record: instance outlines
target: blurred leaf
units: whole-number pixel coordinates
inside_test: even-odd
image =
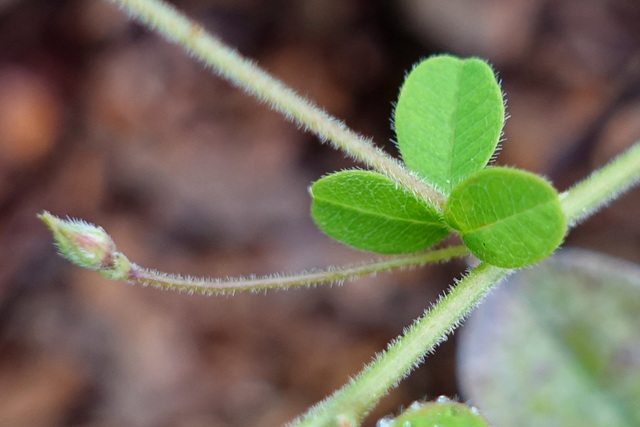
[[[461,59],[446,55],[428,58],[417,65],[409,74],[402,87],[394,115],[395,128],[400,151],[407,166],[421,177],[448,195],[456,184],[474,172],[482,169],[488,163],[498,144],[504,121],[504,108],[501,91],[493,72],[487,63],[477,58]]]
[[[455,402],[441,396],[437,402],[430,402],[422,403],[414,402],[409,408],[396,418],[386,418],[379,420],[376,427],[489,427],[487,421],[480,416],[476,408],[469,407],[461,403]]]
[[[468,323],[461,331],[458,354],[458,376],[464,396],[479,408],[494,427],[528,426],[563,427],[640,426],[640,267],[623,261],[586,251],[563,250],[534,269],[521,272],[510,281],[501,285],[472,315]]]
[[[456,187],[449,198],[445,210],[445,218],[448,224],[459,232],[465,244],[476,257],[493,265],[508,268],[518,268],[537,262],[550,254],[559,246],[566,232],[566,223],[557,194],[551,185],[541,178],[528,172],[514,169],[493,167],[477,172]]]
[[[434,209],[384,176],[374,172],[358,170],[350,170],[332,174],[321,179],[314,183],[310,190],[312,198],[311,215],[318,226],[331,237],[341,242],[359,249],[382,253],[409,253],[428,248],[443,239],[449,232]]]

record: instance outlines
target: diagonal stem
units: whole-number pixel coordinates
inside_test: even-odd
[[[561,194],[561,203],[569,225],[574,226],[588,217],[632,187],[640,182],[640,142],[636,142],[628,150],[604,167],[593,172],[588,178],[574,186],[569,190]]]
[[[338,417],[360,421],[378,401],[385,394],[424,360],[425,355],[430,352],[452,332],[461,322],[464,317],[482,298],[497,283],[515,270],[502,269],[483,263],[469,273],[442,298],[407,330],[404,335],[393,341],[386,351],[378,355],[372,363],[366,366],[360,374],[344,387],[321,403],[315,406],[301,418],[291,423],[288,427],[336,427]]]
[[[281,113],[290,120],[316,135],[324,142],[328,141],[354,158],[393,180],[427,201],[438,210],[442,210],[445,199],[441,193],[417,177],[367,139],[349,129],[344,123],[329,115],[313,103],[297,94],[292,90],[226,45],[217,38],[206,32],[202,26],[191,21],[170,5],[160,0],[109,0],[126,10],[130,16],[179,45],[222,77],[251,95],[269,104],[271,108]]]

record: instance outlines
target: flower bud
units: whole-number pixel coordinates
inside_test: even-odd
[[[103,228],[80,220],[73,219],[63,220],[45,211],[38,216],[50,230],[61,255],[76,265],[97,271],[102,275],[108,278],[118,280],[126,279],[131,268],[130,262],[123,254],[117,251],[115,243]]]

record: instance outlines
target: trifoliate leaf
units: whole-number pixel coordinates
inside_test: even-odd
[[[312,197],[311,214],[317,225],[329,236],[341,242],[359,249],[385,254],[400,253],[408,253],[428,248],[443,239],[450,232],[433,208],[384,176],[370,171],[350,170],[332,174],[319,180],[312,185],[310,192]]]
[[[504,121],[504,107],[501,90],[489,65],[478,58],[461,59],[451,56],[443,55],[429,58],[418,64],[409,74],[402,87],[395,112],[395,127],[399,149],[407,166],[421,177],[447,195],[463,179],[486,166],[498,144]]]
[[[518,268],[537,262],[552,253],[562,241],[566,231],[566,221],[560,205],[557,193],[547,181],[529,172],[501,167],[485,169],[476,173],[459,184],[450,195],[445,208],[445,219],[452,228],[458,231],[469,250],[478,258],[496,266],[508,268]]]

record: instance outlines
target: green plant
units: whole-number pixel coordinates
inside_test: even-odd
[[[431,205],[379,173],[360,171],[342,171],[321,179],[311,187],[312,203],[311,213],[317,224],[331,237],[357,248],[382,253],[397,253],[412,252],[433,246],[454,230],[458,232],[465,244],[476,257],[493,265],[508,268],[522,267],[541,260],[558,247],[566,231],[565,219],[556,191],[542,179],[527,172],[495,167],[484,170],[498,144],[504,120],[504,109],[500,89],[491,69],[485,62],[474,58],[463,60],[449,56],[436,56],[423,61],[411,71],[402,88],[395,112],[396,129],[399,149],[408,169],[439,190],[445,206]]]
[[[311,186],[313,219],[331,237],[358,248],[384,254],[401,254],[369,263],[290,276],[226,280],[182,278],[145,269],[129,261],[102,228],[79,221],[64,221],[45,212],[41,217],[53,233],[62,254],[80,266],[96,270],[108,278],[172,289],[208,293],[276,288],[339,281],[384,270],[445,260],[472,253],[483,262],[470,272],[366,368],[353,381],[291,424],[303,426],[356,426],[374,404],[446,336],[497,282],[518,269],[543,259],[559,246],[568,228],[640,180],[640,143],[569,191],[560,195],[543,179],[525,171],[493,167],[485,168],[498,144],[504,119],[502,94],[491,69],[481,60],[438,56],[422,62],[410,74],[401,92],[395,115],[398,144],[406,167],[257,68],[167,5],[155,0],[115,0],[135,17],[175,41],[226,78],[332,144],[345,151],[374,171],[346,170],[323,178]],[[415,253],[433,246],[454,230],[465,244]]]

